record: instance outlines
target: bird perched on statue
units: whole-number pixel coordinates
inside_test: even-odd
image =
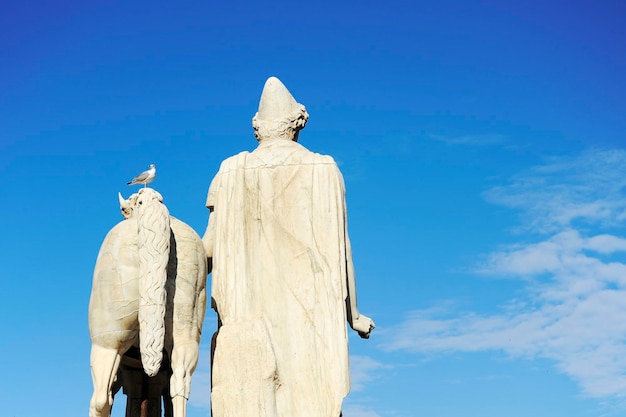
[[[150,164],[149,169],[143,172],[132,179],[132,180],[126,184],[128,185],[144,184],[144,188],[155,179],[156,175],[156,169],[155,164]]]

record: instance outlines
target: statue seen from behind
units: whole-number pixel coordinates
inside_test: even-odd
[[[213,307],[218,312],[219,328],[215,336],[212,372],[212,412],[214,417],[340,417],[343,399],[350,389],[346,322],[363,338],[368,338],[375,324],[357,310],[355,280],[350,241],[348,236],[344,181],[332,157],[311,152],[297,142],[300,130],[305,126],[309,115],[277,78],[272,77],[266,82],[253,124],[258,146],[253,152],[243,152],[224,161],[210,186],[207,200],[210,216],[203,242],[207,253],[213,263],[211,296]]]

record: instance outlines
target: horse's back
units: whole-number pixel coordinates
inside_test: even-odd
[[[135,219],[128,219],[119,223],[110,230],[102,243],[95,266],[89,310],[89,326],[92,342],[105,347],[116,347],[121,343],[135,338],[137,334],[137,315],[139,303],[138,283],[139,271],[137,225]]]
[[[120,344],[136,339],[138,330],[139,284],[139,265],[137,223],[133,217],[119,223],[110,230],[101,246],[94,272],[92,291],[89,308],[89,325],[92,342],[104,347],[116,347]],[[167,327],[173,326],[173,333],[199,339],[202,327],[206,306],[206,281],[208,270],[206,254],[200,237],[191,227],[174,217],[170,217],[170,224],[172,233],[170,258],[168,268],[168,279],[166,285],[169,315]]]

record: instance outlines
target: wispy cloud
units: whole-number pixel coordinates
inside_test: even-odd
[[[580,222],[593,225],[606,226],[614,225],[626,219],[626,150],[597,150],[585,152],[578,157],[553,159],[550,163],[536,167],[513,178],[510,184],[492,188],[485,193],[487,201],[521,210],[523,215],[524,225],[529,230],[543,232],[553,232]]]
[[[368,387],[372,386],[374,381],[381,377],[385,371],[392,368],[368,356],[362,355],[350,355],[351,393],[361,393],[367,392]],[[350,395],[344,405],[342,417],[381,417],[369,404],[359,401],[363,399],[356,395]]]
[[[428,136],[430,138],[451,145],[482,146],[491,146],[500,144],[505,141],[505,136],[497,134],[475,134],[455,136],[438,135],[432,134]]]
[[[485,194],[491,201],[522,210],[525,229],[540,237],[532,242],[512,245],[490,255],[478,268],[479,272],[526,279],[526,290],[521,298],[511,299],[497,314],[484,315],[456,310],[451,302],[426,310],[413,311],[389,333],[392,337],[387,349],[423,353],[499,351],[514,357],[530,359],[543,358],[554,360],[558,369],[578,382],[585,394],[599,398],[621,398],[626,390],[626,264],[622,262],[626,248],[626,239],[617,234],[624,230],[618,227],[626,208],[626,152],[618,150],[606,151],[590,151],[576,158],[555,160],[516,177],[510,184],[492,189]]]
[[[368,356],[354,355],[350,355],[351,391],[356,392],[364,390],[367,384],[378,378],[381,371],[389,368],[389,366],[375,360]]]

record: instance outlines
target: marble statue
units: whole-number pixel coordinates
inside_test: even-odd
[[[134,346],[139,348],[143,370],[149,377],[159,373],[164,349],[171,365],[170,393],[173,403],[174,417],[185,417],[191,376],[198,362],[198,349],[206,306],[206,280],[208,271],[207,258],[200,238],[188,225],[170,216],[160,194],[151,188],[144,188],[126,200],[119,196],[124,219],[110,230],[103,242],[95,266],[92,291],[89,307],[89,327],[92,344],[91,365],[94,390],[90,405],[90,417],[109,417],[113,401],[112,387],[116,378],[122,355]]]
[[[253,152],[243,152],[224,161],[209,188],[207,206],[210,210],[208,226],[203,240],[208,257],[212,257],[212,305],[218,314],[218,331],[214,337],[211,396],[213,417],[338,417],[341,413],[341,405],[350,388],[346,321],[362,338],[368,338],[375,325],[371,319],[359,313],[357,308],[354,271],[347,226],[344,181],[332,157],[311,152],[297,143],[299,132],[307,123],[308,114],[276,77],[267,79],[253,123],[258,146]]]

